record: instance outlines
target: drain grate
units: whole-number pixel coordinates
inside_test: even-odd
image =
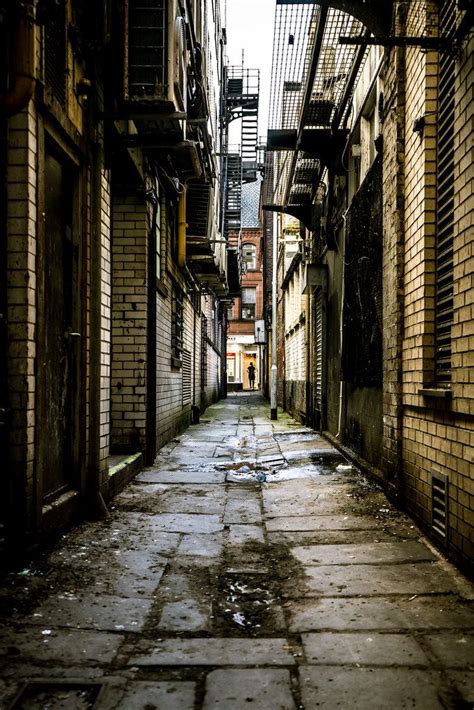
[[[448,520],[448,477],[437,472],[432,472],[432,486],[431,490],[432,500],[432,530],[437,539],[445,545],[447,544]]]
[[[51,710],[90,710],[94,707],[103,685],[90,682],[74,682],[49,679],[51,680],[39,680],[27,682],[20,691],[9,707],[9,710],[43,710],[47,708]]]

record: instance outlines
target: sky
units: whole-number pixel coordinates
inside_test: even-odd
[[[244,66],[249,69],[260,68],[259,135],[266,139],[268,116],[273,37],[273,29],[276,0],[222,0],[222,8],[224,19],[223,23],[227,31],[227,51],[229,59],[229,64],[242,64],[242,50],[244,50]]]

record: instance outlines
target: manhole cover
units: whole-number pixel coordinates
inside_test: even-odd
[[[10,706],[10,710],[88,710],[93,708],[102,687],[99,683],[79,683],[64,681],[33,681],[26,684]]]

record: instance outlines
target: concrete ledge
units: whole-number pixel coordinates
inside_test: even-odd
[[[118,494],[135,476],[143,467],[143,456],[141,452],[139,452],[126,457],[120,462],[109,468],[108,475],[108,496],[111,498]]]
[[[81,511],[81,499],[77,490],[72,490],[64,493],[54,500],[42,507],[41,516],[41,534],[42,538],[48,538],[62,530],[69,528],[80,519]]]

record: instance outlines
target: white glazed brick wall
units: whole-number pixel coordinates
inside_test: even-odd
[[[145,443],[146,425],[147,309],[147,246],[146,209],[143,197],[137,195],[117,196],[113,199],[113,218],[112,259],[113,275],[112,300],[113,306],[112,339],[111,408],[112,416],[111,439],[112,447],[133,448],[143,448]]]

